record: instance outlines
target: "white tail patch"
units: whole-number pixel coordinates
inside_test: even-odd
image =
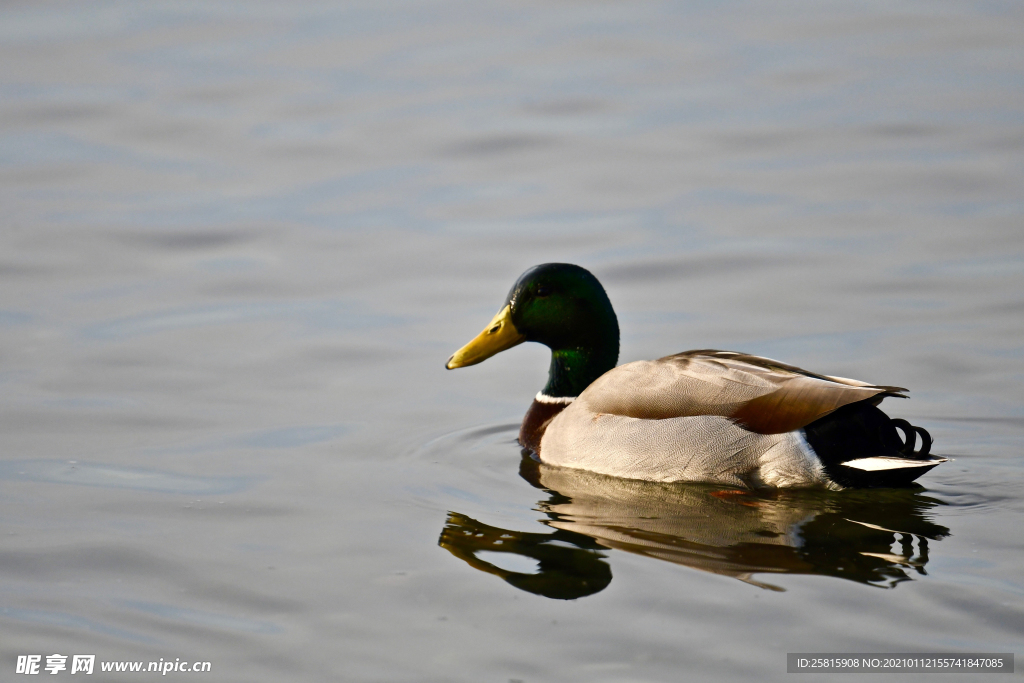
[[[862,458],[841,463],[842,465],[866,471],[877,471],[926,466],[933,466],[942,462],[946,462],[946,459],[915,460],[911,459],[888,457],[876,457]]]

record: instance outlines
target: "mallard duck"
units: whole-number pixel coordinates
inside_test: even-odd
[[[932,441],[927,431],[899,419],[891,419],[876,406],[886,397],[904,397],[907,389],[818,374],[762,357],[730,351],[698,350],[617,366],[620,327],[603,285],[588,271],[576,265],[552,263],[530,268],[515,282],[501,309],[481,333],[447,360],[448,370],[473,365],[527,340],[547,345],[552,353],[547,385],[537,394],[522,422],[518,442],[542,463],[625,478],[665,482],[707,482],[747,488],[820,486],[832,489],[906,485],[947,458],[928,455]],[[918,435],[923,445],[915,451]]]

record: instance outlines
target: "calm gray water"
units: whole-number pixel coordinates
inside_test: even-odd
[[[0,670],[13,679],[17,655],[95,654],[98,661],[211,661],[211,674],[168,673],[168,680],[570,682],[786,680],[786,652],[1022,652],[1024,604],[1024,12],[1017,2],[365,2],[38,2],[0,4]],[[621,318],[623,362],[709,346],[758,353],[823,372],[912,388],[912,401],[887,401],[888,412],[926,427],[950,462],[924,476],[921,490],[740,496],[711,488],[644,485],[521,465],[515,426],[546,375],[546,350],[528,344],[469,369],[446,373],[443,362],[487,322],[520,272],[546,260],[580,263],[601,278]],[[151,680],[155,674],[101,674],[90,680]]]

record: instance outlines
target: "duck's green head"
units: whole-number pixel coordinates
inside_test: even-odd
[[[590,272],[576,265],[552,263],[536,266],[526,271],[514,284],[501,310],[481,333],[448,360],[446,367],[452,369],[472,365],[525,341],[536,341],[552,349],[552,361],[548,383],[542,393],[554,397],[575,397],[594,380],[615,365],[618,356],[619,330],[614,310],[602,286]]]

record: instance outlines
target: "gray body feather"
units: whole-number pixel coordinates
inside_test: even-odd
[[[781,487],[830,485],[821,465],[798,431],[766,435],[748,431],[729,418],[717,416],[699,416],[649,420],[593,412],[582,397],[555,417],[541,442],[540,461],[552,465],[586,470],[612,476],[662,482],[699,481],[746,487],[770,486]]]

